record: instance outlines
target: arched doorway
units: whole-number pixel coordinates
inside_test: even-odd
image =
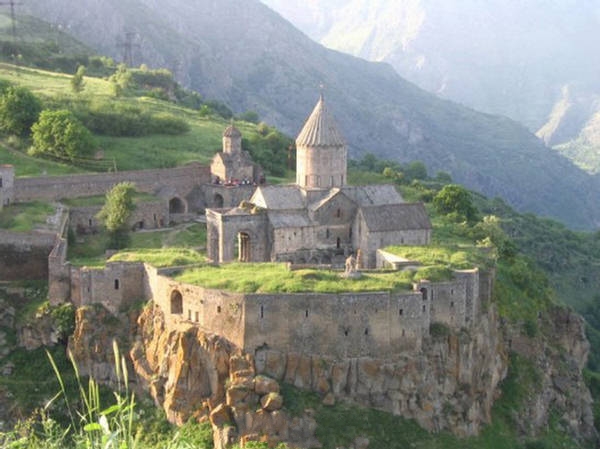
[[[170,301],[170,310],[171,314],[183,314],[183,305],[182,294],[177,290],[173,290],[171,294]]]
[[[172,214],[180,214],[185,213],[185,203],[179,198],[177,197],[173,197],[169,202],[169,212]]]
[[[250,242],[251,242],[249,234],[241,231],[238,235],[238,260],[241,262],[250,262]]]
[[[222,195],[217,193],[217,194],[214,195],[213,202],[214,208],[220,209],[218,208],[223,208],[224,204],[224,200]]]

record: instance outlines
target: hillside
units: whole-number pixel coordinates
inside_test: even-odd
[[[257,1],[229,0],[217,3],[204,0],[191,4],[182,0],[171,1],[167,7],[164,3],[147,0],[110,1],[102,2],[82,1],[74,5],[63,0],[36,1],[25,4],[22,9],[55,23],[62,23],[77,37],[100,52],[116,56],[121,52],[114,44],[127,30],[135,30],[139,47],[137,63],[144,62],[154,67],[171,68],[178,79],[207,98],[215,98],[227,104],[235,111],[255,110],[263,120],[294,136],[318,94],[318,86],[323,83],[328,101],[355,156],[369,151],[383,157],[400,161],[423,160],[432,173],[442,170],[452,174],[453,179],[490,196],[500,196],[519,209],[557,218],[575,228],[594,228],[600,221],[600,206],[596,201],[600,188],[600,181],[590,176],[563,157],[551,151],[522,126],[503,118],[478,113],[472,110],[440,99],[401,79],[390,66],[370,63],[326,49],[313,42],[276,14]]]
[[[429,91],[479,110],[507,116],[524,124],[552,146],[575,140],[598,109],[600,65],[596,58],[588,57],[595,51],[593,42],[599,41],[600,12],[594,2],[579,2],[576,7],[566,2],[553,1],[489,2],[464,1],[445,5],[429,0],[396,1],[328,0],[301,1],[262,0],[314,39],[328,47],[370,60],[389,62],[400,75]]]

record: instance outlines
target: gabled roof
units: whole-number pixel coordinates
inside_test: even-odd
[[[303,196],[298,186],[294,185],[284,186],[279,185],[277,186],[261,186],[257,188],[250,201],[252,203],[260,207],[271,210],[279,210],[302,209],[305,207]]]
[[[311,222],[306,212],[302,210],[298,210],[294,211],[268,211],[268,217],[271,224],[275,229],[282,228],[287,228],[306,227],[311,225]]]
[[[394,186],[389,184],[385,184],[383,185],[351,186],[347,186],[343,187],[342,192],[357,203],[360,206],[365,206],[384,205],[404,203],[403,199]]]
[[[425,208],[422,203],[404,203],[402,204],[368,206],[361,208],[361,211],[369,231],[374,232],[412,230],[431,229],[432,226]]]
[[[332,188],[327,194],[327,195],[317,201],[314,202],[309,205],[309,209],[313,211],[317,210],[332,199],[342,191],[338,188]]]
[[[308,118],[303,128],[300,132],[296,140],[296,145],[313,147],[317,146],[328,147],[337,147],[344,146],[345,142],[333,118],[328,112],[325,106],[322,94],[314,109]]]

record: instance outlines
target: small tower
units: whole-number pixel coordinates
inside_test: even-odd
[[[11,165],[0,165],[0,210],[2,210],[4,206],[7,206],[14,201],[14,167]]]
[[[242,135],[240,131],[232,124],[228,127],[227,127],[223,134],[222,145],[223,143],[223,152],[227,154],[234,154],[241,153],[242,149]]]
[[[306,189],[313,189],[339,187],[345,185],[347,178],[347,149],[343,138],[333,118],[328,112],[325,105],[322,93],[320,98],[296,140],[297,153],[296,176],[296,184]]]

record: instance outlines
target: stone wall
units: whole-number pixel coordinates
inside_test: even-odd
[[[18,202],[23,202],[35,200],[50,201],[66,198],[84,197],[104,194],[116,184],[125,181],[135,183],[137,190],[144,192],[184,197],[190,194],[196,186],[210,182],[210,175],[209,168],[197,163],[191,163],[183,167],[110,173],[60,176],[54,177],[16,178],[14,188],[14,199]]]
[[[154,229],[163,227],[168,225],[170,220],[169,210],[169,206],[166,200],[151,201],[138,203],[129,218],[128,223],[129,228],[133,230],[140,229]],[[101,225],[96,216],[103,206],[82,206],[70,208],[70,226],[72,230],[79,234],[96,233]]]
[[[134,304],[138,301],[146,299],[144,289],[145,269],[143,263],[109,262],[104,269],[97,269],[84,267],[80,268],[72,268],[71,279],[71,289],[73,293],[74,303],[78,306],[93,304],[101,304],[111,312],[115,313]]]
[[[204,208],[214,208],[218,209],[223,208],[230,208],[238,206],[242,201],[250,199],[257,186],[251,185],[225,186],[221,184],[211,184],[202,186],[206,203]]]
[[[14,167],[11,165],[0,165],[0,210],[14,201]]]
[[[5,281],[46,279],[48,276],[48,257],[54,246],[56,241],[56,234],[52,233],[33,232],[27,233],[12,232],[4,230],[0,230],[0,280]]]

